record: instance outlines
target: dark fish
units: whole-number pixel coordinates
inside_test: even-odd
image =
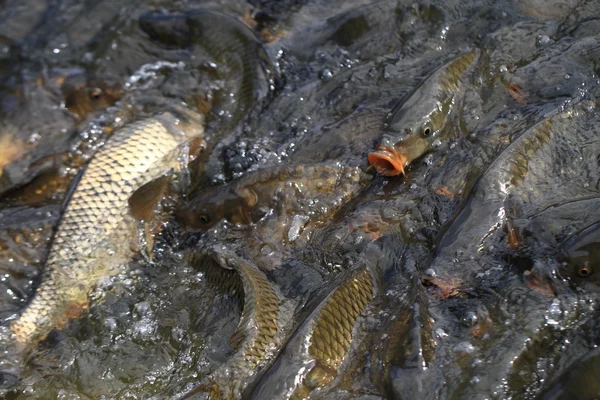
[[[438,267],[454,265],[460,268],[461,262],[472,259],[486,247],[485,242],[497,229],[506,228],[507,219],[512,211],[511,203],[517,188],[522,185],[528,174],[530,161],[535,158],[537,154],[549,145],[556,136],[563,133],[561,129],[553,129],[553,125],[560,119],[568,119],[581,114],[574,113],[572,108],[548,117],[539,122],[518,137],[492,162],[479,179],[475,186],[474,191],[463,209],[454,220],[449,228],[443,235],[438,244],[436,258],[432,266],[434,270]],[[512,234],[509,230],[509,241]]]
[[[393,110],[389,119],[387,131],[374,151],[368,155],[368,162],[375,167],[380,174],[387,176],[393,176],[404,173],[404,168],[414,160],[435,148],[444,137],[446,127],[461,91],[461,80],[464,73],[476,58],[477,51],[472,51],[457,58],[438,69],[419,87],[415,91],[406,102],[402,103]]]
[[[40,286],[20,317],[12,323],[11,330],[17,343],[29,346],[42,339],[53,329],[61,326],[87,306],[87,294],[100,277],[117,274],[130,258],[136,236],[135,221],[130,210],[129,198],[145,183],[163,175],[180,165],[177,155],[180,146],[193,138],[201,137],[203,133],[202,116],[181,109],[178,113],[169,112],[129,125],[116,132],[105,146],[101,148],[84,170],[80,180],[76,184],[54,237]]]
[[[303,29],[297,34],[292,36],[288,39],[284,39],[285,45],[289,52],[300,59],[309,59],[314,57],[317,49],[330,41],[340,46],[358,50],[357,53],[364,57],[363,53],[367,53],[375,47],[384,46],[393,47],[398,45],[396,26],[399,12],[397,2],[377,1],[371,4],[365,4],[341,13]],[[389,29],[382,33],[381,27]]]
[[[573,399],[582,400],[597,400],[600,396],[600,382],[598,379],[600,372],[600,348],[595,348],[567,368],[565,373],[549,386],[537,399],[542,400],[569,400]]]
[[[438,395],[435,391],[440,389],[429,383],[438,376],[434,363],[434,359],[436,344],[433,331],[433,321],[426,298],[419,293],[415,295],[411,293],[408,299],[415,301],[412,305],[401,305],[398,310],[397,319],[391,323],[390,327],[382,333],[381,341],[384,345],[382,349],[382,357],[385,364],[389,369],[387,377],[389,388],[397,397],[420,398],[434,398]],[[421,282],[412,282],[413,288],[409,288],[413,293],[423,289]]]
[[[154,39],[180,47],[186,48],[194,46],[198,46],[205,50],[215,61],[224,65],[229,71],[228,81],[235,82],[237,91],[235,98],[235,104],[236,108],[231,119],[231,125],[236,125],[259,100],[264,98],[269,92],[275,81],[278,73],[275,66],[267,55],[261,43],[252,30],[235,18],[213,10],[202,9],[182,14],[169,14],[147,13],[141,16],[139,20],[140,27]]]

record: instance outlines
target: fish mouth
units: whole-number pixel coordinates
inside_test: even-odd
[[[407,162],[407,157],[403,154],[399,154],[395,149],[387,147],[382,147],[380,146],[368,155],[368,160],[371,165],[375,167],[378,173],[384,176],[395,176],[401,174],[405,175],[404,167]]]

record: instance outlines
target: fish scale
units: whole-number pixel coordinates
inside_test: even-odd
[[[373,297],[373,283],[368,270],[364,270],[358,276],[347,281],[334,293],[331,299],[325,306],[314,330],[308,353],[336,370],[349,347],[352,336],[352,331],[355,321]]]
[[[100,276],[115,275],[129,261],[136,236],[135,221],[131,215],[128,200],[135,191],[145,183],[159,177],[178,165],[176,154],[177,147],[192,137],[199,137],[203,132],[200,115],[192,115],[195,120],[190,126],[178,126],[181,121],[169,111],[158,116],[131,124],[116,132],[92,159],[80,179],[66,208],[54,237],[40,286],[29,304],[11,327],[17,342],[29,344],[46,336],[53,328],[60,327],[71,317],[75,316],[73,306],[85,308],[87,304],[87,294]]]
[[[209,393],[212,399],[237,399],[242,397],[242,392],[250,379],[268,363],[271,358],[278,350],[283,339],[284,328],[288,323],[289,318],[284,315],[283,299],[274,285],[272,285],[264,273],[254,264],[225,249],[214,246],[207,252],[216,263],[216,268],[235,271],[241,280],[243,291],[243,306],[242,315],[236,331],[232,337],[232,342],[236,343],[238,338],[242,340],[236,351],[228,361],[190,392],[185,395],[184,399],[192,398],[199,393]],[[215,275],[215,270],[209,270],[208,275]],[[221,284],[228,283],[219,278]],[[230,277],[220,276],[225,279],[230,279]]]

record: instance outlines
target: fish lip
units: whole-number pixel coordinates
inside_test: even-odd
[[[368,158],[369,163],[376,168],[378,173],[384,176],[395,176],[401,174],[405,175],[404,167],[407,163],[407,157],[403,154],[399,153],[396,149],[384,146],[378,146],[373,152],[369,153]]]

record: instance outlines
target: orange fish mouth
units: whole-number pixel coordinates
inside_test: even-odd
[[[403,154],[399,154],[395,149],[391,149],[387,147],[379,147],[368,155],[368,160],[371,165],[375,167],[378,173],[385,176],[395,176],[401,174],[405,175],[404,167],[407,161],[407,157]]]

